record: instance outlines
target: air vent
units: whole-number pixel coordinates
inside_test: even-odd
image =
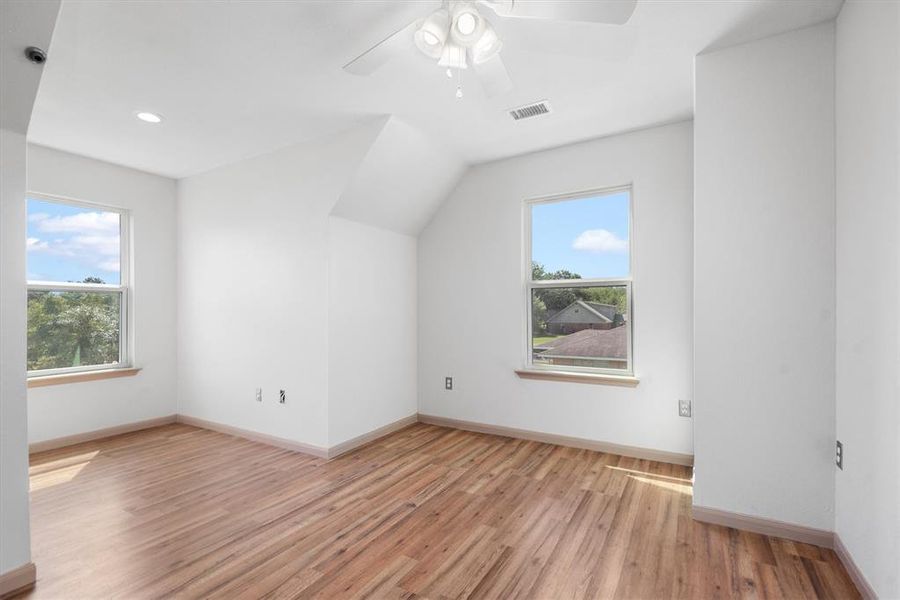
[[[508,110],[510,115],[516,121],[551,113],[551,107],[548,101],[544,100],[539,102]]]

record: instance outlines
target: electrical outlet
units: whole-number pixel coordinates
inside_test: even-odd
[[[453,388],[453,378],[448,376],[449,377],[445,377],[445,390],[452,390]]]
[[[842,442],[836,441],[835,461],[836,465],[839,469],[843,470],[843,447]]]
[[[678,412],[679,416],[684,417],[690,418],[692,415],[692,406],[690,400],[685,400],[679,399],[678,404]]]
[[[262,402],[263,398],[262,393],[262,388],[256,388],[256,401],[258,402]]]
[[[286,395],[285,390],[281,389],[283,390],[279,390],[279,403],[281,404],[285,404],[286,402]]]

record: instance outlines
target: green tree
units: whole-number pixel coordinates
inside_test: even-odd
[[[119,298],[118,293],[98,292],[29,291],[28,296],[28,331],[27,366],[29,370],[69,367],[83,364],[94,365],[114,363],[119,359],[119,327],[120,321]],[[102,279],[89,276],[82,283],[104,283]]]
[[[547,331],[546,326],[546,321],[548,317],[548,311],[546,306],[542,299],[535,294],[532,298],[532,336],[546,335]]]
[[[534,296],[543,303],[547,316],[551,316],[578,299],[587,299],[587,293],[577,288],[545,288],[534,290]],[[563,280],[582,279],[579,274],[564,270],[549,272],[540,263],[532,262],[532,280]]]
[[[612,305],[617,307],[617,311],[623,315],[627,313],[627,293],[624,287],[619,286],[615,287],[599,287],[587,288],[587,300],[604,304]]]

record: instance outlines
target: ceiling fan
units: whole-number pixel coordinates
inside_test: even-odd
[[[404,26],[343,66],[344,70],[355,75],[368,76],[394,57],[409,50],[413,45],[424,55],[446,70],[448,77],[453,77],[455,68],[458,81],[456,96],[462,98],[462,71],[472,67],[489,97],[501,95],[511,90],[512,84],[499,53],[504,44],[501,37],[482,12],[487,7],[496,17],[516,19],[538,19],[574,22],[586,22],[621,25],[627,22],[633,13],[637,0],[443,0],[439,7],[426,16]]]

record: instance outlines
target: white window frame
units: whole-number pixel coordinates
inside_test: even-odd
[[[90,292],[105,292],[118,293],[120,302],[119,337],[119,361],[113,364],[93,365],[35,370],[27,370],[27,378],[128,368],[133,367],[130,334],[132,330],[130,296],[130,233],[131,225],[130,212],[126,209],[92,202],[35,192],[27,192],[26,201],[30,199],[119,214],[119,260],[119,284],[93,284],[27,280],[27,291]]]
[[[523,269],[526,329],[525,336],[525,367],[530,370],[547,371],[560,371],[633,377],[635,375],[633,343],[634,312],[633,289],[634,269],[633,246],[634,199],[633,186],[628,184],[620,186],[595,189],[533,198],[525,200],[523,220],[524,228],[524,262]],[[629,262],[628,275],[621,278],[588,278],[568,280],[532,280],[533,249],[532,244],[532,209],[534,205],[586,199],[622,193],[628,192],[628,252]],[[532,319],[533,313],[531,304],[534,289],[573,288],[575,287],[626,287],[627,323],[627,368],[623,370],[592,367],[535,364],[533,360],[532,341]]]

